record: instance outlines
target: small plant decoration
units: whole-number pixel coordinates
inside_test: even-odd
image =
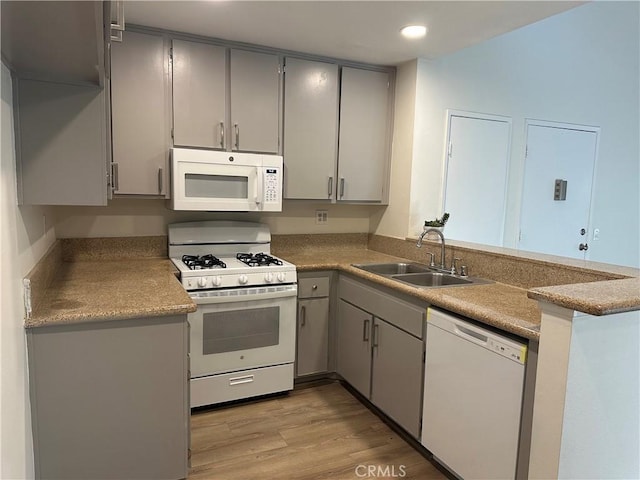
[[[427,227],[434,227],[439,228],[444,227],[450,216],[450,214],[445,212],[441,218],[437,218],[434,220],[429,221],[425,221],[424,226]]]

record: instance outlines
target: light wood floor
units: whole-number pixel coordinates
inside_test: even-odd
[[[447,478],[337,382],[294,390],[288,395],[245,404],[193,413],[191,418],[192,462],[189,479],[271,480],[292,479],[296,480],[377,478],[442,479]],[[368,465],[385,469],[388,475],[366,476]]]

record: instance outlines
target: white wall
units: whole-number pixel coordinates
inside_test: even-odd
[[[559,464],[558,478],[575,479],[611,479],[616,478],[625,479],[640,478],[640,311],[634,311],[602,317],[577,315],[573,320]]]
[[[282,213],[257,214],[243,213],[176,212],[168,209],[164,200],[123,198],[111,200],[108,207],[56,207],[56,237],[61,238],[166,235],[166,224],[176,222],[221,219],[231,219],[263,222],[269,224],[272,234],[323,233],[365,233],[369,231],[369,215],[378,207],[366,206],[316,204],[307,202],[285,201]],[[315,211],[317,210],[328,210],[328,224],[315,225]]]
[[[420,232],[423,220],[441,215],[446,108],[509,116],[513,118],[512,148],[505,246],[513,247],[517,238],[524,160],[524,119],[529,118],[602,127],[592,210],[594,221],[591,228],[600,228],[600,242],[590,242],[591,260],[638,267],[640,263],[640,146],[637,138],[640,127],[640,13],[639,2],[593,2],[439,59],[418,61],[413,163],[411,177],[411,201],[409,234]],[[397,201],[397,192],[392,191],[391,204]],[[398,227],[395,236],[406,234]]]
[[[396,75],[394,115],[394,126],[391,158],[390,181],[390,196],[393,200],[387,208],[381,208],[372,216],[370,229],[378,234],[393,237],[404,238],[409,220],[410,202],[411,167],[412,163],[415,125],[416,87],[417,59],[398,66]]]
[[[33,478],[34,472],[28,388],[25,332],[23,326],[22,279],[33,267],[55,240],[51,210],[42,208],[18,207],[16,197],[15,152],[14,144],[11,78],[9,72],[3,63],[1,75],[1,104],[0,209],[0,383],[0,478],[5,479]]]

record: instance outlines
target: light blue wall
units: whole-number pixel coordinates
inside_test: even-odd
[[[640,354],[639,350],[640,330],[640,311],[633,311],[603,317],[577,316],[573,320],[571,341],[558,476],[564,479],[615,479],[640,479]]]
[[[440,214],[446,108],[510,116],[513,121],[507,219],[505,230],[505,246],[513,247],[517,238],[524,162],[525,118],[602,127],[595,178],[591,228],[600,228],[600,241],[590,243],[590,260],[640,267],[640,2],[593,2],[433,61],[420,60],[418,67],[417,97],[425,99],[416,108],[416,125],[422,125],[422,131],[416,131],[411,193],[410,232],[419,230],[421,221]]]

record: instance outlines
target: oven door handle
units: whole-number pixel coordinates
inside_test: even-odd
[[[254,374],[249,374],[251,375],[247,375],[238,377],[230,378],[229,381],[229,385],[231,386],[244,384],[253,382],[254,380]]]

